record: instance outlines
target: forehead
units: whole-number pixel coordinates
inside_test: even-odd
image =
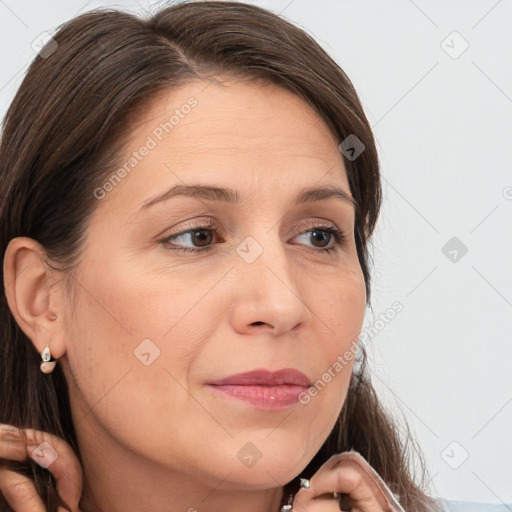
[[[260,81],[235,80],[231,78],[220,78],[214,81],[196,81],[158,95],[144,110],[144,115],[134,127],[132,135],[140,141],[151,134],[158,144],[165,146],[179,157],[182,153],[206,151],[222,154],[230,151],[239,155],[258,150],[260,158],[276,153],[319,159],[341,159],[336,138],[316,111],[300,97],[277,85]]]
[[[157,195],[176,183],[184,185],[197,181],[222,184],[243,190],[248,194],[268,193],[278,190],[293,193],[295,182],[299,188],[316,185],[338,185],[350,193],[342,158],[336,138],[323,120],[310,105],[294,94],[273,84],[236,80],[224,78],[219,82],[196,81],[160,94],[142,110],[132,128],[120,162],[135,164],[129,173],[129,178],[116,186],[116,194],[123,189],[130,197],[129,201],[140,207],[147,197]]]

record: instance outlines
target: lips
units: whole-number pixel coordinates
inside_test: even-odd
[[[208,384],[215,393],[219,393],[226,397],[238,399],[257,408],[266,410],[281,409],[297,403],[300,394],[304,392],[311,385],[311,381],[302,373],[294,369],[284,369],[274,372],[266,370],[256,370],[235,375],[212,382]]]
[[[255,370],[230,376],[226,378],[211,382],[208,384],[220,386],[224,385],[247,386],[270,386],[293,385],[307,387],[311,386],[311,381],[304,374],[297,370],[291,369],[284,369],[273,372],[268,370]]]

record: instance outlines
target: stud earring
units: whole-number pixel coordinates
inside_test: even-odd
[[[56,360],[53,360],[53,359],[51,355],[50,347],[48,344],[41,354],[42,363],[40,364],[40,368],[41,372],[47,374],[51,373],[54,369],[56,365]]]
[[[310,479],[300,478],[300,487],[302,488],[309,489],[310,487]]]

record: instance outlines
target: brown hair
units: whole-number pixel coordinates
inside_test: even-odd
[[[372,132],[352,83],[339,66],[305,32],[277,15],[255,6],[239,2],[185,2],[164,9],[145,20],[117,10],[95,10],[65,23],[53,37],[58,44],[35,58],[5,117],[0,150],[0,254],[4,254],[9,241],[21,235],[37,240],[46,250],[48,265],[71,274],[83,248],[85,227],[96,204],[93,192],[116,168],[124,127],[129,126],[134,112],[162,92],[195,80],[224,75],[262,79],[288,89],[313,106],[340,142],[352,134],[365,144],[365,150],[356,160],[344,158],[351,193],[357,202],[354,233],[359,260],[365,280],[368,305],[370,301],[369,242],[381,207],[381,189],[378,157]],[[361,366],[352,374],[348,394],[336,426],[301,476],[310,477],[331,454],[352,449],[359,451],[397,495],[406,511],[426,512],[435,509],[435,503],[413,479],[407,447],[413,441],[408,429],[402,440],[392,415],[382,407],[372,386],[366,366],[366,354],[362,346]],[[66,380],[59,364],[52,374],[46,375],[39,370],[40,356],[13,318],[4,294],[0,294],[0,421],[21,427],[28,427],[50,432],[65,439],[80,456],[70,409]],[[48,472],[29,459],[25,465],[49,511],[55,511],[58,500],[54,480]],[[284,497],[297,489],[298,477],[285,486]],[[422,487],[426,473],[419,449]]]

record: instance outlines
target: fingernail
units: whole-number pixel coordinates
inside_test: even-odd
[[[13,426],[8,424],[0,424],[0,430],[3,432],[18,432],[19,430],[19,428]]]

